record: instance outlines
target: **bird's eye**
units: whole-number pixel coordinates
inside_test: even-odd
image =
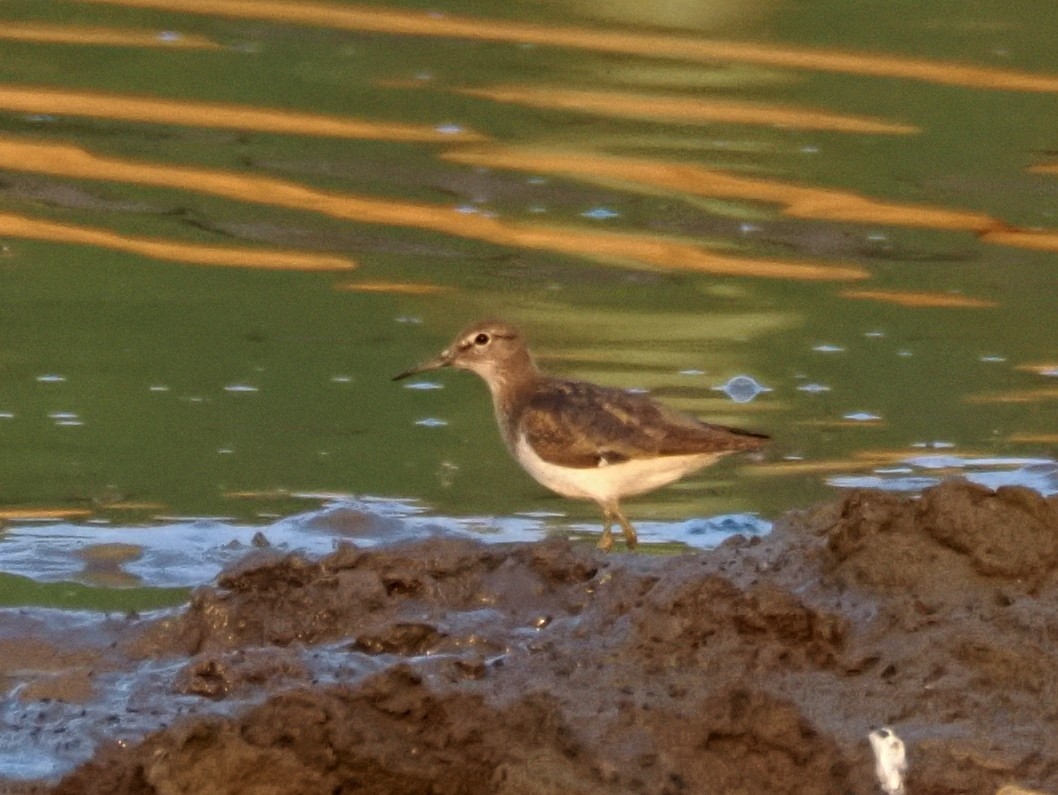
[[[490,336],[485,333],[480,333],[475,336],[474,340],[474,344],[478,346],[483,346],[488,344],[490,340]]]

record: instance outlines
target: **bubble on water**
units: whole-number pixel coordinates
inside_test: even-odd
[[[845,352],[846,348],[842,346],[831,344],[820,344],[813,347],[812,350],[816,352],[827,353],[832,353]]]
[[[822,384],[814,383],[808,383],[796,387],[797,390],[813,394],[827,392],[831,391],[831,387]]]
[[[415,421],[414,425],[431,428],[447,426],[448,422],[442,419],[432,417],[428,417]]]
[[[424,391],[443,389],[445,387],[441,383],[429,381],[418,381],[404,384],[404,388],[408,389]]]
[[[705,374],[703,370],[691,368],[689,369],[680,370],[678,374],[682,376],[700,376]]]
[[[442,124],[444,125],[439,125],[434,129],[439,133],[446,135],[456,135],[464,132],[464,128],[459,125],[453,124]]]
[[[950,449],[956,447],[956,444],[952,442],[937,440],[931,441],[924,441],[912,443],[910,447],[921,449]]]
[[[66,377],[58,374],[44,374],[36,377],[36,381],[40,383],[61,383],[66,381]]]
[[[1006,362],[1007,358],[1003,356],[993,355],[983,355],[979,357],[979,361],[986,363],[999,363]]]
[[[600,206],[581,213],[582,217],[598,220],[606,220],[619,217],[620,213],[608,208]]]
[[[231,393],[255,393],[259,391],[258,388],[249,384],[241,383],[234,383],[224,387],[224,391]]]
[[[158,393],[170,391],[170,387],[166,385],[157,384],[149,386],[149,391]]]
[[[856,422],[871,422],[880,420],[881,416],[868,412],[855,412],[844,415],[843,419]]]
[[[772,391],[772,389],[761,384],[751,377],[744,375],[731,377],[727,383],[713,387],[714,391],[724,392],[732,400],[737,403],[747,403],[752,401],[760,394]]]

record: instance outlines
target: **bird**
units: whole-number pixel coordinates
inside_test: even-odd
[[[437,357],[393,376],[395,382],[423,372],[450,367],[473,372],[485,381],[491,394],[496,421],[506,447],[519,464],[542,485],[564,497],[594,501],[602,509],[604,529],[596,547],[608,553],[613,545],[613,524],[619,523],[627,549],[633,550],[638,542],[637,532],[621,510],[620,500],[665,486],[731,453],[758,451],[770,440],[765,434],[705,422],[668,407],[642,393],[545,375],[537,366],[521,331],[502,320],[488,319],[467,326]]]

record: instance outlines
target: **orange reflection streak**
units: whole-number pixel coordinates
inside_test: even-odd
[[[156,511],[165,509],[169,506],[161,503],[143,502],[120,501],[122,502],[107,503],[99,507],[104,510],[148,511],[146,510]]]
[[[6,213],[0,213],[0,236],[23,238],[106,248],[137,254],[152,258],[179,262],[187,264],[293,270],[346,270],[356,267],[356,263],[351,260],[335,256],[319,255],[296,251],[283,251],[199,245],[175,241],[122,236],[111,231],[42,220]]]
[[[1008,229],[998,229],[982,234],[981,240],[987,243],[1045,251],[1058,251],[1058,233],[1036,230]]]
[[[868,470],[877,466],[877,462],[847,460],[785,461],[773,462],[762,464],[750,464],[742,467],[741,471],[751,475],[764,477],[821,473]]]
[[[1058,444],[1058,434],[1036,433],[1038,434],[1028,433],[1015,433],[1008,436],[1008,440],[1015,443],[1036,444]]]
[[[1034,389],[1016,390],[1000,393],[973,395],[966,398],[967,402],[978,404],[1032,403],[1058,399],[1058,387],[1047,387]]]
[[[906,449],[879,449],[861,450],[853,451],[851,455],[853,459],[871,461],[877,464],[889,464],[906,461],[907,459],[923,454],[915,450],[904,448]],[[966,455],[973,455],[967,452]]]
[[[836,419],[832,420],[821,419],[817,420],[808,420],[798,421],[796,424],[800,426],[804,426],[830,428],[854,428],[875,429],[884,427],[885,423],[883,419],[859,420],[854,420]]]
[[[435,294],[449,291],[451,288],[445,286],[423,283],[397,282],[358,282],[338,284],[333,288],[341,291],[364,292],[372,292],[414,295],[424,295]]]
[[[450,152],[443,155],[444,159],[465,164],[529,171],[541,171],[676,191],[694,195],[758,201],[783,205],[783,215],[806,219],[904,226],[975,233],[983,243],[1058,252],[1058,233],[1044,230],[1017,229],[987,214],[920,205],[891,203],[873,200],[848,191],[794,185],[773,180],[733,175],[692,165],[633,158],[602,155],[597,153],[489,147],[481,149]]]
[[[783,205],[785,215],[807,219],[909,226],[982,233],[1000,226],[1001,222],[987,215],[925,206],[897,204],[875,201],[847,191],[799,186],[772,180],[733,175],[696,166],[645,159],[601,155],[591,152],[570,152],[489,147],[481,149],[455,151],[443,154],[444,159],[465,164],[528,171],[540,171],[630,183],[712,197],[758,201]]]
[[[394,123],[384,123],[244,106],[193,102],[143,97],[31,87],[0,85],[0,110],[90,117],[187,126],[245,130],[274,133],[399,141],[468,141],[483,140],[484,136],[470,132],[444,133],[429,127]]]
[[[829,50],[803,49],[745,42],[732,42],[649,33],[550,26],[514,21],[480,19],[371,8],[276,0],[77,0],[83,3],[98,3],[236,18],[263,19],[332,28],[406,35],[520,43],[697,62],[740,62],[798,69],[919,80],[934,83],[1016,91],[1058,93],[1058,77],[963,64]]]
[[[917,127],[871,119],[809,110],[697,98],[628,93],[510,86],[480,89],[458,89],[455,93],[507,103],[513,103],[548,109],[558,109],[613,117],[671,121],[687,123],[722,122],[730,123],[768,125],[799,129],[827,130],[848,133],[911,134],[921,132]]]
[[[29,519],[56,519],[86,517],[91,515],[91,511],[82,509],[38,508],[9,508],[0,510],[0,519],[24,520]]]
[[[808,280],[842,280],[866,278],[869,274],[857,266],[732,257],[705,250],[685,241],[632,233],[586,231],[578,228],[515,224],[479,215],[460,214],[447,207],[392,201],[323,191],[271,178],[231,172],[153,164],[99,156],[70,145],[37,143],[0,138],[0,168],[58,176],[130,183],[206,193],[243,201],[313,212],[362,223],[415,228],[507,246],[551,251],[592,259],[718,274]]]
[[[160,32],[109,28],[50,25],[39,23],[23,23],[4,20],[0,28],[0,39],[53,44],[151,47],[177,49],[220,49],[219,45],[203,37],[195,35],[163,36]]]
[[[995,308],[998,304],[993,301],[954,294],[942,293],[871,290],[847,290],[840,293],[841,297],[863,300],[871,300],[890,303],[912,308]]]

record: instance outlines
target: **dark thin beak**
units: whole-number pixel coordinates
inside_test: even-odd
[[[439,369],[450,366],[451,360],[444,354],[441,355],[432,360],[404,371],[396,375],[391,380],[398,381],[419,373]]]

